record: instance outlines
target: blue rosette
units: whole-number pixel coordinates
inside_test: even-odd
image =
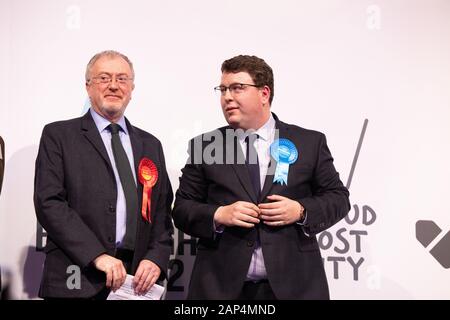
[[[282,138],[276,140],[272,143],[270,147],[270,151],[271,155],[277,163],[274,176],[273,183],[278,183],[287,185],[288,179],[289,165],[295,162],[298,158],[298,151],[296,147],[293,142],[288,139]]]

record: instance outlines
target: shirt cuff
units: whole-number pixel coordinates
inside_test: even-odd
[[[305,209],[303,217],[298,221],[296,223],[302,226],[306,225],[307,221],[307,212]]]
[[[213,222],[214,228],[215,233],[223,233],[225,226],[223,225],[219,225],[217,226],[215,222]]]
[[[213,216],[213,228],[215,233],[223,233],[225,227],[224,225],[216,224],[215,219],[214,221],[214,216],[217,211],[218,210],[222,207],[219,207],[216,211]]]
[[[310,234],[306,232],[304,226],[306,225],[307,221],[307,212],[305,209],[304,214],[304,215],[301,220],[297,221],[296,223],[301,226],[302,226],[302,230],[304,234],[308,237],[310,237]]]

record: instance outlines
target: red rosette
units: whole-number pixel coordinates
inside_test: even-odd
[[[158,171],[156,166],[153,161],[149,159],[144,157],[140,161],[138,169],[138,177],[140,182],[143,186],[142,206],[141,213],[144,220],[151,223],[151,200],[152,188],[156,183],[158,179]]]

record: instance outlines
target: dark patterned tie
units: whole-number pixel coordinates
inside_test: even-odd
[[[125,249],[134,250],[136,234],[138,211],[138,202],[137,189],[130,164],[126,153],[121,142],[119,134],[120,128],[118,124],[113,123],[109,125],[111,133],[112,148],[115,161],[124,193],[126,202],[126,232],[121,247]]]
[[[257,201],[259,201],[261,191],[260,172],[258,155],[256,149],[254,145],[255,141],[260,137],[256,134],[252,134],[247,136],[245,140],[247,146],[246,151],[247,149],[247,154],[245,163],[246,163],[249,173],[254,190],[257,197]]]

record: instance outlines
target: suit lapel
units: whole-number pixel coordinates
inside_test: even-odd
[[[125,119],[130,137],[131,144],[133,153],[134,163],[134,164],[136,175],[138,174],[138,169],[140,161],[143,155],[143,149],[144,151],[143,143],[142,139],[139,137],[134,129],[131,125],[129,121],[125,118]],[[138,186],[139,188],[139,182],[137,179]]]
[[[273,180],[276,167],[277,163],[274,158],[270,154],[270,162],[265,179],[265,182],[261,193],[261,197],[259,203],[262,203],[267,196],[268,196],[274,185]],[[290,139],[289,129],[283,122],[279,121],[278,117],[274,114],[273,115],[275,121],[276,135],[275,133],[274,142],[276,139],[283,138]]]
[[[140,213],[142,201],[143,186],[139,180],[139,164],[143,156],[144,148],[144,142],[139,136],[136,131],[131,125],[127,119],[125,119],[127,126],[130,138],[133,153],[135,173],[136,173],[136,178],[138,197],[139,217],[141,216]],[[143,219],[137,219],[140,221]]]
[[[112,166],[108,155],[102,139],[93,119],[89,111],[81,118],[82,124],[82,132],[87,139],[93,146],[102,157],[112,172]]]
[[[143,156],[144,146],[144,142],[137,133],[137,132],[126,118],[125,119],[126,123],[129,134],[133,155],[134,161],[134,165],[136,176],[138,203],[137,222],[136,236],[135,245],[135,252],[141,252],[146,249],[141,246],[141,236],[146,232],[145,229],[147,224],[142,217],[141,212],[142,207],[142,203],[143,187],[139,180],[139,172],[138,170],[140,161]],[[132,269],[136,271],[138,261],[133,258]]]

